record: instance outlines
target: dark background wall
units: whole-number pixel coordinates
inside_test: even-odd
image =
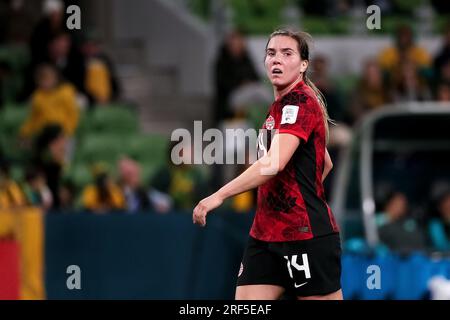
[[[87,214],[65,215],[53,214],[46,217],[46,287],[48,299],[228,299],[233,299],[237,274],[253,215],[243,215],[219,213],[211,216],[205,229],[194,226],[189,213],[176,213],[162,216],[150,214],[144,214],[132,216],[121,214],[97,216]],[[69,265],[78,265],[81,270],[81,290],[67,290],[66,282],[69,275],[66,271]]]

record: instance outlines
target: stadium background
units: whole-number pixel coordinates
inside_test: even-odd
[[[0,299],[232,299],[241,257],[253,215],[255,195],[251,191],[231,200],[209,218],[206,230],[192,226],[191,214],[193,206],[203,196],[245,169],[245,165],[205,166],[173,166],[168,159],[171,132],[178,128],[192,129],[194,120],[201,120],[205,128],[259,128],[272,98],[268,82],[264,79],[263,60],[266,37],[280,25],[293,26],[309,32],[315,40],[310,76],[326,96],[331,117],[339,124],[332,127],[330,149],[335,167],[325,186],[343,234],[343,287],[345,299],[414,299],[449,298],[450,263],[447,253],[450,248],[449,130],[450,115],[450,7],[442,1],[272,0],[245,1],[233,0],[153,0],[39,1],[1,0],[0,5]],[[73,3],[81,7],[81,30],[67,30],[65,8]],[[381,30],[368,30],[366,8],[373,3],[381,7]],[[81,290],[69,290],[67,267],[74,265],[81,267]],[[372,291],[367,287],[371,264],[381,267],[381,287]],[[236,151],[226,144],[225,152]]]

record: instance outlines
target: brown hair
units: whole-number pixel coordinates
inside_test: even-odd
[[[294,31],[287,29],[280,29],[275,31],[270,35],[266,45],[266,49],[271,39],[276,36],[285,36],[289,37],[293,39],[297,42],[299,54],[301,59],[309,61],[310,57],[310,44],[312,41],[312,36],[305,32]],[[303,76],[304,81],[314,92],[322,110],[326,133],[326,137],[327,143],[329,138],[329,131],[328,122],[332,122],[329,116],[327,109],[325,97],[309,78],[307,74],[308,70],[306,70]]]

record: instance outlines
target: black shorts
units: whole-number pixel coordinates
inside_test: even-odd
[[[287,293],[301,297],[330,294],[341,289],[341,247],[339,234],[331,234],[326,236],[300,241],[278,242],[266,242],[250,237],[244,255],[239,272],[237,286],[263,284],[282,286],[286,289]]]

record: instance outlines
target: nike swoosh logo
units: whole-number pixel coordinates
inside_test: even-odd
[[[297,285],[298,284],[294,283],[295,288],[298,288],[302,286],[307,284],[307,282],[304,282],[304,283]]]

